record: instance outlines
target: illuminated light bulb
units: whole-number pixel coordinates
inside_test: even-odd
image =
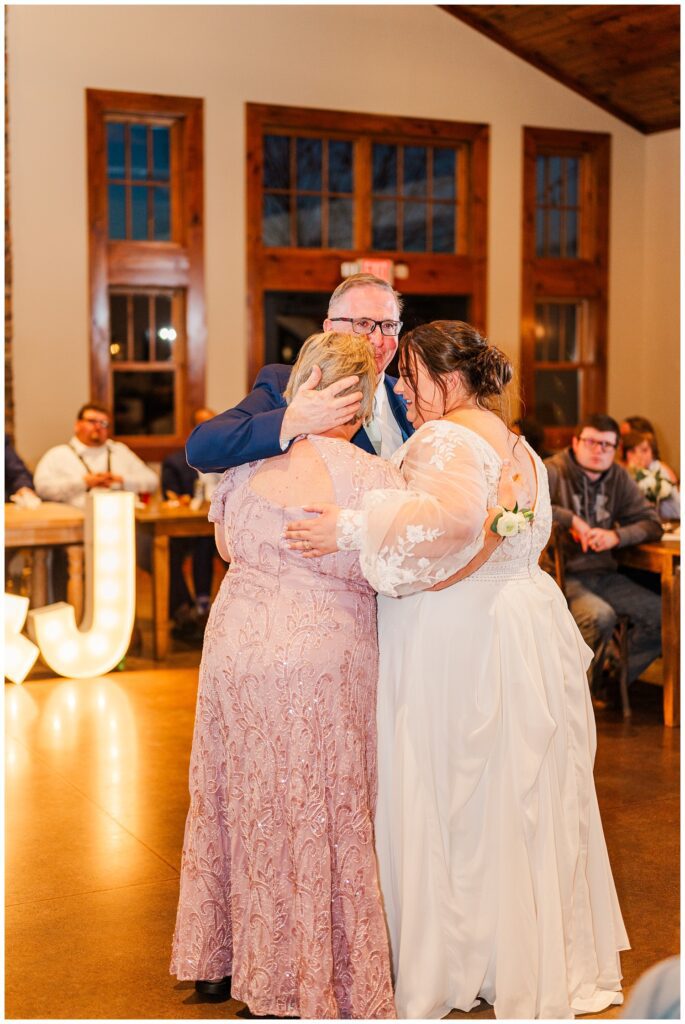
[[[61,731],[61,720],[56,715],[53,719],[53,728],[55,732],[57,732]]]
[[[113,785],[114,784],[118,784],[120,781],[120,775],[119,771],[113,771],[111,776]]]
[[[98,708],[101,710],[104,710],[106,706],[106,696],[101,692],[98,696],[97,701]]]
[[[121,531],[112,526],[107,526],[102,529],[100,536],[104,546],[113,547],[119,544],[121,540]]]
[[[167,327],[163,327],[158,330],[158,335],[161,340],[168,340],[169,336],[169,331]]]
[[[135,495],[131,492],[94,489],[87,496],[84,528],[86,564],[85,610],[83,621],[93,625],[88,629],[78,629],[72,606],[60,603],[29,612],[29,625],[43,657],[51,669],[59,674],[75,678],[92,678],[109,672],[119,664],[128,649],[135,616]],[[110,542],[116,538],[116,548],[102,541],[103,531]]]
[[[21,633],[26,620],[29,603],[28,598],[6,593],[4,603],[5,630],[4,641],[4,675],[12,682],[18,684],[22,683],[35,663],[40,649]]]
[[[76,700],[76,695],[71,690],[67,696],[67,704],[70,710],[75,710],[77,701]]]
[[[169,328],[167,332],[167,336],[169,341],[173,341],[176,340],[177,334],[176,330],[173,328]]]
[[[121,346],[117,343],[115,342],[110,345],[110,351],[112,355],[118,355],[121,350]]]
[[[119,750],[117,746],[116,745],[112,745],[110,749],[110,753],[112,758],[114,759],[118,758],[119,754]]]
[[[110,718],[110,730],[114,732],[116,732],[117,728],[117,723],[116,719],[112,718],[111,720]]]

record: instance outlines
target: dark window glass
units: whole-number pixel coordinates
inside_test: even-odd
[[[268,246],[290,246],[290,219],[289,215],[290,205],[290,196],[268,195],[263,196],[263,245]]]
[[[143,179],[147,178],[148,170],[148,164],[147,125],[129,124],[130,138],[131,179]]]
[[[148,189],[144,186],[132,186],[130,190],[131,198],[131,210],[132,214],[131,225],[132,226],[131,235],[132,239],[137,240],[146,240],[148,237],[148,214],[147,210],[148,194]]]
[[[455,195],[455,171],[456,155],[454,150],[446,149],[435,149],[433,153],[433,198],[453,199]],[[442,249],[434,251],[447,251]]]
[[[407,251],[426,251],[427,239],[427,204],[418,202],[404,203],[404,231],[403,248]]]
[[[372,204],[372,249],[377,250],[397,250],[397,204],[393,201],[374,200]]]
[[[578,303],[536,303],[535,310],[536,325],[535,330],[536,339],[535,354],[536,361],[548,361],[575,362],[579,357],[580,348],[578,339],[579,311]]]
[[[566,203],[570,206],[578,206],[578,188],[579,162],[579,158],[567,158],[566,162],[567,184],[567,190]]]
[[[551,257],[559,257],[561,254],[561,241],[560,212],[554,209],[548,211],[548,226],[549,236],[548,251],[547,255]]]
[[[569,258],[576,258],[578,254],[578,216],[575,210],[568,210],[566,213],[565,225],[566,223],[566,251],[565,255]]]
[[[107,174],[109,179],[121,179],[125,177],[125,126],[121,123],[113,123],[111,122],[107,124]]]
[[[330,140],[328,144],[329,148],[329,191],[334,192],[352,193],[353,189],[353,147],[351,142]]]
[[[110,354],[113,361],[127,360],[127,300],[125,295],[110,295]]]
[[[322,185],[322,143],[321,139],[305,138],[297,138],[296,143],[297,177],[297,190],[312,191],[321,191]]]
[[[118,185],[108,185],[108,212],[109,238],[113,240],[126,239],[126,212],[125,187]]]
[[[150,361],[150,333],[149,310],[149,299],[147,295],[133,294],[133,340],[134,344],[133,361]]]
[[[168,127],[162,126],[152,126],[152,135],[153,173],[154,179],[160,181],[169,180],[170,174],[170,131]]]
[[[543,209],[536,209],[536,256],[543,257],[546,255],[545,232],[546,221],[545,210]]]
[[[320,247],[322,242],[321,225],[321,198],[317,196],[308,196],[298,195],[297,200],[297,244],[301,247]]]
[[[373,144],[373,193],[378,194],[397,194],[397,146],[382,144]]]
[[[170,218],[170,189],[167,187],[156,187],[153,189],[154,239],[158,241],[169,241],[171,237]]]
[[[549,173],[549,187],[548,200],[549,204],[556,207],[562,204],[562,158],[555,156],[551,156],[548,161]]]
[[[562,315],[564,323],[563,332],[563,349],[560,354],[560,358],[564,361],[575,361],[579,358],[578,345],[578,305],[567,303],[562,308]]]
[[[436,204],[432,206],[433,224],[432,247],[434,252],[455,252],[455,212],[453,206],[444,204]]]
[[[136,371],[120,370],[113,373],[115,435],[168,435],[174,433],[174,373],[165,371]]]
[[[353,245],[353,203],[352,199],[332,198],[329,201],[329,231],[328,246],[334,248],[352,249]]]
[[[405,196],[425,196],[427,188],[427,148],[420,146],[405,146],[403,153],[403,191]]]
[[[579,371],[574,369],[564,370],[553,370],[537,370],[535,374],[535,416],[545,426],[571,426],[578,423],[579,415]]]
[[[546,158],[543,156],[537,156],[536,161],[536,201],[539,206],[545,204],[546,199],[545,184]]]
[[[290,139],[286,136],[264,135],[264,159],[263,180],[264,188],[285,189],[290,188]],[[281,244],[279,243],[265,243],[269,244]]]
[[[155,356],[158,361],[172,360],[177,334],[172,322],[172,305],[170,296],[155,296],[155,328],[156,332],[155,347]]]

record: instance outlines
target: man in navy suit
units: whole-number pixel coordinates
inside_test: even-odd
[[[251,393],[235,407],[196,427],[187,441],[186,450],[188,463],[202,472],[219,472],[238,465],[282,454],[296,436],[308,433],[320,433],[351,419],[360,406],[361,392],[337,397],[354,382],[354,378],[346,378],[322,390],[315,390],[321,375],[316,367],[288,407],[282,395],[291,373],[291,366],[274,363],[263,368],[258,375]],[[379,377],[372,422],[354,435],[352,442],[368,452],[389,457],[414,431],[407,420],[404,400],[392,391],[397,381],[383,372],[396,353],[401,326],[401,300],[390,284],[374,275],[358,274],[348,278],[338,286],[331,297],[323,330],[365,335],[373,348]]]

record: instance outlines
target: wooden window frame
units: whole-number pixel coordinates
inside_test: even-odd
[[[489,125],[481,124],[247,103],[246,108],[247,277],[248,329],[248,389],[264,363],[264,293],[273,290],[333,291],[341,279],[341,263],[365,257],[391,259],[409,266],[409,277],[396,282],[402,294],[468,294],[471,320],[480,330],[486,331],[487,273],[487,232]],[[354,168],[355,184],[354,197],[363,201],[355,212],[352,249],[263,247],[262,242],[262,207],[263,135],[268,133],[308,135],[323,134],[357,142],[360,138],[401,145],[413,142],[418,144],[464,146],[470,147],[470,161],[459,161],[461,195],[466,197],[468,216],[468,252],[460,254],[380,251],[371,250],[371,185],[370,144],[367,157],[360,154],[360,146],[355,146]]]
[[[203,99],[89,89],[86,93],[90,307],[90,398],[113,408],[112,375],[110,356],[109,289],[183,289],[185,296],[184,350],[177,362],[169,364],[168,369],[176,368],[177,428],[173,435],[115,435],[145,460],[158,461],[183,445],[191,427],[191,412],[205,404],[206,346],[207,339],[204,288],[204,181],[203,158]],[[111,117],[133,121],[157,119],[160,123],[179,124],[181,131],[172,132],[170,177],[179,184],[171,189],[171,242],[108,240],[106,141],[106,120]]]
[[[611,140],[609,134],[523,127],[523,186],[521,344],[520,374],[527,415],[535,415],[535,369],[555,365],[560,369],[579,368],[579,405],[581,418],[593,413],[606,412],[610,162]],[[535,224],[536,206],[536,157],[552,153],[558,155],[579,155],[581,159],[579,182],[580,212],[578,258],[537,257]],[[535,307],[537,303],[574,300],[585,304],[578,362],[572,363],[535,363]],[[570,443],[575,426],[545,427],[545,442],[548,447],[558,448]]]

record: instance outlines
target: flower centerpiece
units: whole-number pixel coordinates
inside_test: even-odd
[[[639,467],[629,467],[629,471],[643,494],[653,505],[658,505],[658,502],[666,498],[672,493],[673,485],[663,473],[660,468],[652,469],[646,469]]]

